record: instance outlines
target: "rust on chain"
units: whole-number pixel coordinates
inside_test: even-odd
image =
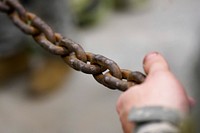
[[[104,78],[105,83],[109,83],[109,85],[111,85],[113,89],[117,89],[123,91],[125,91],[132,86],[134,86],[134,85],[143,83],[146,77],[145,75],[140,72],[135,71],[135,72],[129,70],[121,69],[122,75],[122,80],[116,78],[112,76],[110,72],[108,72],[104,75],[103,79]]]
[[[94,64],[99,64],[97,65],[103,66],[107,68],[111,74],[111,76],[116,78],[120,80],[122,79],[122,74],[118,65],[112,60],[105,57],[101,55],[95,55],[94,58],[91,63]],[[109,83],[111,82],[106,82],[106,77],[104,73],[100,73],[98,74],[94,74],[93,76],[97,82],[98,82],[111,89],[117,89],[119,88],[115,88],[112,84]]]
[[[95,55],[93,61],[92,59],[92,63],[98,64],[107,68],[111,73],[111,74],[117,78],[121,79],[122,77],[122,76],[119,66],[116,64],[118,63],[116,63],[112,60],[101,55]]]
[[[94,57],[90,57],[93,56],[91,53],[87,53],[88,61],[88,62],[84,62],[78,59],[74,53],[70,54],[69,56],[63,57],[63,59],[67,64],[73,68],[78,71],[80,71],[87,74],[97,74],[105,71],[106,69],[107,68],[98,65],[94,65],[90,63],[91,60],[89,59]]]
[[[27,13],[27,17],[29,21],[30,20],[31,21],[31,25],[38,29],[41,33],[45,33],[44,34],[48,40],[52,42],[53,43],[57,42],[56,41],[56,39],[53,31],[50,26],[45,23],[44,21],[34,14],[32,13]]]
[[[109,84],[112,88],[110,89],[117,89],[123,91],[125,91],[130,87],[136,84],[136,83],[128,81],[126,81],[122,79],[122,80],[112,76],[110,72],[108,72],[104,74],[102,78],[106,84]]]
[[[115,77],[113,77],[111,73],[110,72],[110,71],[105,73],[104,75],[101,75],[95,78],[99,78],[97,79],[102,81],[100,82],[102,82],[108,86],[109,86],[109,88],[113,89],[117,89],[121,91],[125,91],[132,86],[134,86],[134,85],[143,83],[146,77],[145,75],[141,73],[136,71],[137,72],[135,72],[128,70],[122,69],[120,70],[122,74],[122,79],[119,79]]]
[[[83,61],[78,59],[74,53],[70,54],[69,56],[63,57],[64,61],[70,66],[75,69],[75,70],[80,71],[87,74],[98,74],[103,72],[107,69],[106,68],[102,66],[96,65],[90,63],[94,56],[94,54],[90,53],[86,53],[88,61],[89,62],[83,62]]]
[[[74,42],[70,39],[66,38],[63,38],[61,41],[60,45],[66,48],[71,52],[75,52],[76,57],[80,60],[84,62],[88,61],[87,60],[87,57],[85,52],[83,48],[78,44]]]
[[[69,54],[69,51],[66,49],[62,47],[55,45],[51,42],[48,40],[47,39],[44,34],[41,34],[33,37],[36,42],[45,49],[52,53],[53,54],[58,55],[62,55],[60,56],[64,55],[62,56]]]
[[[134,71],[134,72],[129,70],[123,69],[121,69],[122,75],[124,80],[125,78],[127,81],[131,81],[137,83],[135,84],[139,84],[143,83],[146,77],[145,75],[140,72],[136,71]]]
[[[16,0],[0,0],[0,11],[7,14],[15,25],[25,33],[32,36],[36,42],[51,53],[56,55],[60,55],[67,64],[74,69],[82,72],[88,74],[92,74],[96,81],[111,89],[117,89],[121,91],[126,91],[130,87],[136,85],[134,84],[139,84],[143,83],[145,79],[145,75],[140,72],[135,72],[128,70],[118,68],[120,67],[114,61],[105,57],[101,55],[97,55],[92,53],[86,52],[84,50],[81,46],[70,39],[64,37],[58,33],[55,33],[50,26],[43,21],[43,20],[33,13],[27,12],[25,8]]]
[[[22,20],[16,12],[13,12],[9,14],[10,19],[12,20],[14,24],[18,27],[25,33],[31,35],[35,35],[39,33],[39,31],[35,28],[32,26],[31,26]]]
[[[16,13],[17,11],[18,13],[21,18],[21,20],[22,18],[25,22],[27,18],[26,13],[26,11],[24,7],[17,1],[19,0],[5,0],[5,4],[6,4],[12,8],[15,9]]]

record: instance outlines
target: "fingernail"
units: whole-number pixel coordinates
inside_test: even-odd
[[[150,60],[159,54],[158,52],[153,52],[145,56],[144,61],[143,59],[143,63],[144,65],[147,60]]]

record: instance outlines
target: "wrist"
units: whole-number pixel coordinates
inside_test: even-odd
[[[182,113],[174,109],[167,108],[159,106],[147,106],[149,107],[133,108],[130,112],[129,117],[129,121],[133,122],[135,125],[135,129],[133,130],[137,133],[141,133],[138,131],[146,130],[150,132],[148,133],[154,132],[154,130],[157,131],[159,130],[160,132],[171,131],[170,133],[177,133],[180,129],[182,123],[188,114]]]

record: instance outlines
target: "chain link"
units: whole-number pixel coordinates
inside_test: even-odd
[[[121,69],[119,67],[114,61],[105,57],[101,55],[97,55],[92,53],[86,52],[84,50],[80,45],[69,39],[64,37],[58,33],[55,33],[48,24],[46,24],[43,20],[33,13],[27,12],[25,8],[16,0],[0,0],[0,11],[7,14],[15,25],[20,29],[26,34],[31,35],[36,42],[45,49],[52,53],[56,55],[60,55],[67,64],[74,69],[82,72],[88,74],[92,74],[96,81],[111,89],[117,89],[122,91],[126,91],[129,87],[142,83],[145,79],[145,75],[140,72],[133,72],[129,70]]]
[[[9,13],[10,9],[9,6],[7,6],[4,2],[3,0],[1,3],[0,1],[0,11],[2,12]]]

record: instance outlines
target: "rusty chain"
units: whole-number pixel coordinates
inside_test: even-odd
[[[111,89],[117,89],[121,91],[126,91],[130,87],[136,84],[142,83],[145,79],[145,75],[140,72],[133,72],[129,70],[121,69],[119,67],[114,61],[105,57],[101,55],[97,55],[92,53],[86,52],[84,50],[80,45],[69,39],[64,37],[58,33],[56,33],[52,30],[50,26],[46,24],[43,20],[36,15],[32,13],[27,11],[18,1],[14,0],[0,0],[0,11],[7,14],[15,25],[20,29],[27,35],[31,35],[36,42],[45,49],[52,53],[56,55],[60,55],[67,64],[74,69],[82,72],[88,74],[92,74],[96,81]]]

